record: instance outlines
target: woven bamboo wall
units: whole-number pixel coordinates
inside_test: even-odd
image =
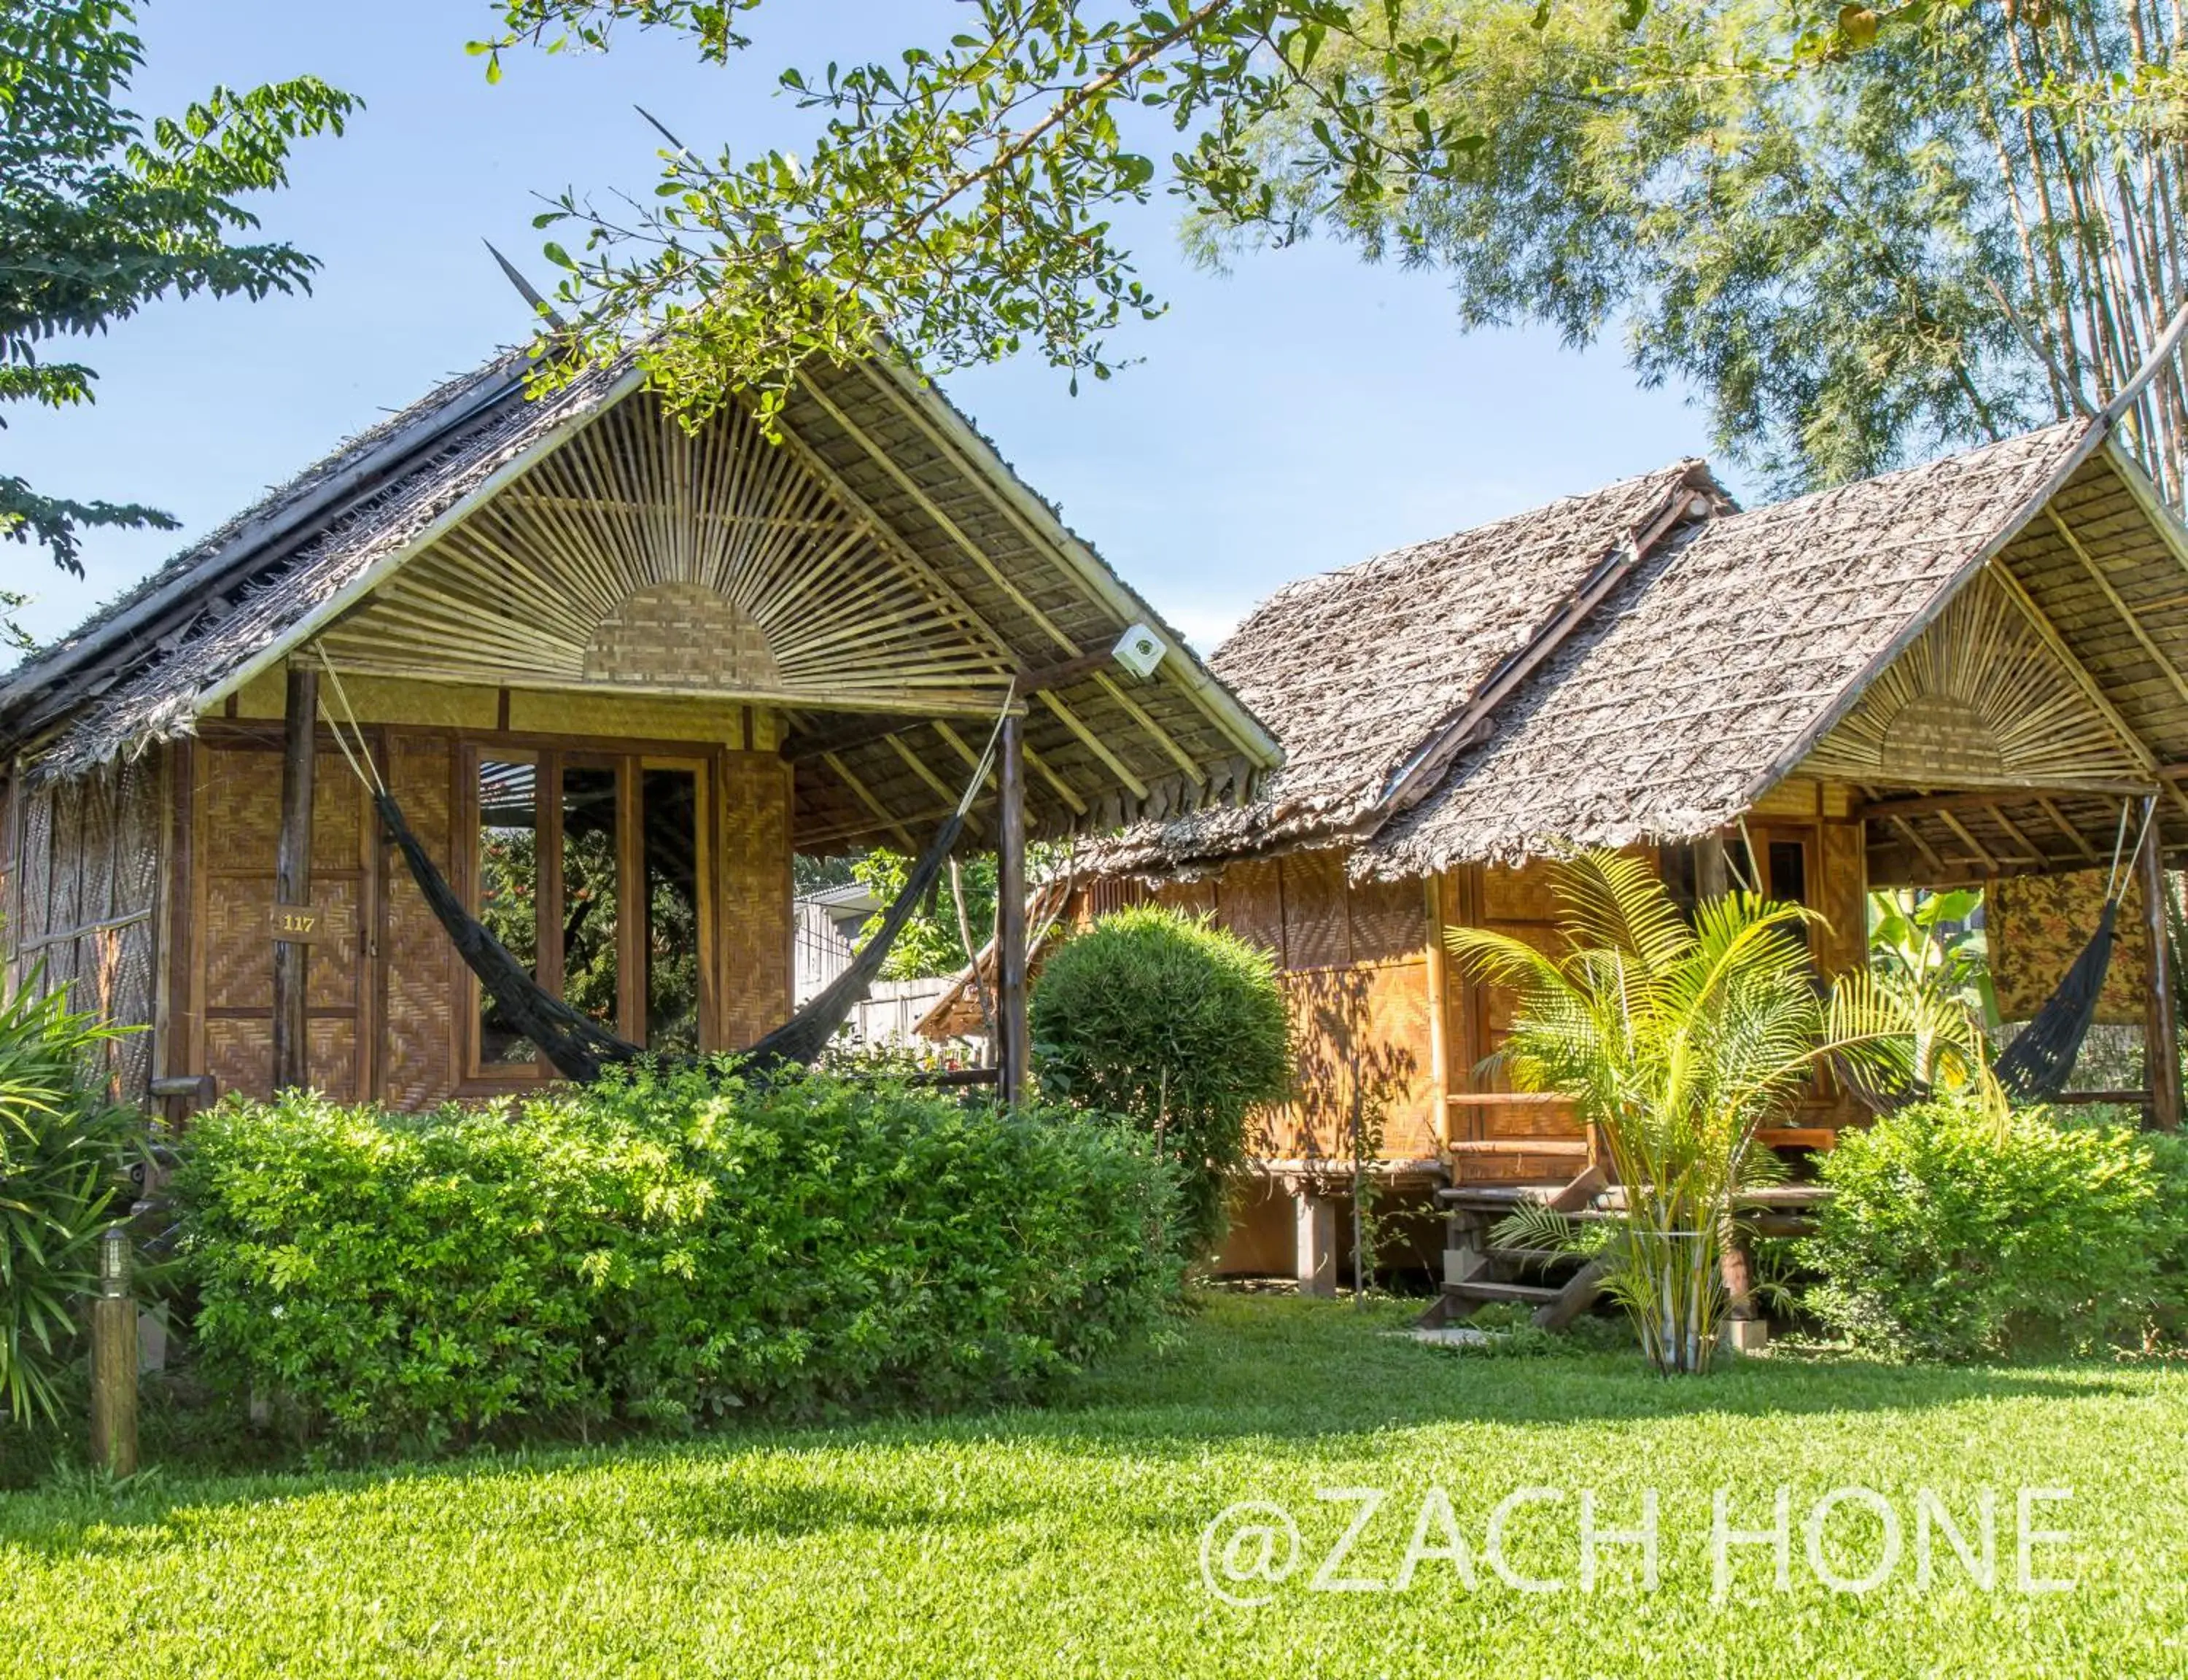
[[[121,1101],[144,1102],[160,1051],[151,1029],[158,1023],[158,966],[167,803],[166,758],[155,753],[69,781],[11,791],[5,807],[5,941],[11,984],[68,989],[71,1008],[95,1013],[116,1025],[146,1029],[117,1040],[106,1051],[110,1091]]]
[[[725,753],[720,761],[719,860],[716,866],[721,1042],[733,1047],[747,1046],[790,1017],[793,987],[792,783],[791,768],[773,753]]]
[[[1276,1160],[1349,1158],[1356,1113],[1381,1131],[1379,1158],[1419,1160],[1437,1151],[1426,966],[1427,917],[1420,882],[1350,883],[1343,852],[1324,849],[1235,863],[1213,880],[1159,889],[1157,898],[1190,909],[1212,910],[1218,922],[1275,956],[1294,1023],[1297,1068],[1294,1100],[1260,1115],[1256,1152]]]
[[[381,1096],[392,1105],[410,1111],[431,1107],[454,1094],[462,1075],[462,1029],[471,1012],[472,983],[443,928],[400,860],[384,847],[380,865],[385,894],[381,928],[384,1035]],[[428,857],[451,879],[458,866],[452,839],[457,755],[454,743],[444,737],[396,734],[388,738],[384,775]]]

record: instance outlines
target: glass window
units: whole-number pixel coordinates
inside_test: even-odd
[[[646,1017],[645,1042],[650,1049],[672,1053],[696,1053],[700,1048],[698,794],[696,774],[688,770],[654,768],[641,773],[641,807],[645,922],[642,936]]]
[[[539,916],[538,767],[533,761],[482,758],[477,770],[478,919],[529,973],[538,973]],[[503,1018],[498,1003],[479,993],[479,1060],[485,1066],[531,1063],[536,1059],[536,1048],[521,1031]]]
[[[562,999],[571,1006],[603,1023],[614,1025],[619,1019],[619,848],[617,843],[618,774],[614,768],[569,764],[561,773]]]

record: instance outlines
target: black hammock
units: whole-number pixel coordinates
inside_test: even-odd
[[[2095,933],[2039,1010],[1995,1063],[1996,1077],[2010,1093],[2027,1101],[2055,1099],[2064,1090],[2095,1015],[2115,945],[2117,916],[2122,894],[2145,843],[2153,843],[2154,800],[2148,808],[2134,854],[2123,868],[2119,856],[2128,815],[2124,807],[2105,898]]]
[[[330,718],[336,743],[372,798],[383,826],[401,853],[425,900],[507,1023],[522,1034],[562,1075],[576,1082],[592,1083],[607,1067],[642,1057],[646,1052],[545,990],[483,924],[470,914],[410,828],[398,803],[380,777],[332,662],[323,661],[357,739],[355,749]],[[898,936],[920,902],[935,886],[993,764],[1003,719],[1000,716],[956,809],[948,814],[877,927],[842,975],[742,1055],[758,1071],[814,1063],[878,975]]]
[[[508,1023],[527,1038],[560,1073],[573,1081],[592,1082],[609,1066],[642,1057],[645,1051],[543,989],[490,931],[470,913],[416,838],[392,794],[382,788],[373,790],[373,801],[386,832],[401,853],[424,899]],[[758,1068],[810,1065],[817,1058],[877,976],[900,930],[939,877],[964,826],[967,809],[985,773],[984,759],[964,800],[944,821],[877,928],[843,974],[742,1054]]]

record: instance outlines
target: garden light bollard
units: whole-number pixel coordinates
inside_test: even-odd
[[[136,1305],[130,1290],[131,1254],[128,1233],[118,1222],[104,1232],[99,1248],[99,1293],[92,1305],[92,1431],[94,1461],[118,1478],[134,1475],[138,1463],[138,1345]]]

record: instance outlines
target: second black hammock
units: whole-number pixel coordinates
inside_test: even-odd
[[[2093,935],[2038,1012],[1997,1060],[1994,1069],[2000,1083],[2015,1096],[2027,1101],[2047,1101],[2058,1097],[2065,1088],[2096,1014],[2114,950],[2117,917],[2122,896],[2146,844],[2156,844],[2154,798],[2146,801],[2143,823],[2134,850],[2123,867],[2121,856],[2129,809],[2124,804],[2101,908]]]

